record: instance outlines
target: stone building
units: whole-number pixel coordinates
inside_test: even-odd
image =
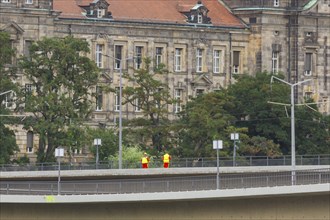
[[[119,87],[120,70],[130,72],[132,67],[137,69],[142,67],[142,57],[149,57],[154,60],[152,66],[164,63],[169,72],[162,80],[168,83],[172,96],[182,102],[169,106],[170,119],[175,119],[183,104],[199,94],[224,88],[233,82],[233,74],[253,74],[258,71],[283,72],[292,83],[313,77],[313,82],[300,87],[296,92],[297,101],[301,102],[304,96],[310,96],[320,103],[321,111],[329,113],[329,44],[329,2],[324,0],[312,0],[308,1],[284,0],[173,0],[169,1],[157,0],[0,0],[0,30],[8,31],[11,35],[12,43],[18,54],[28,54],[27,48],[35,41],[47,36],[62,37],[69,35],[89,41],[91,49],[90,57],[102,71],[101,83],[109,83],[114,87]],[[91,124],[113,126],[119,117],[119,101],[117,95],[100,92],[95,104],[95,110],[91,117]],[[18,126],[17,135],[22,154],[28,153],[31,158],[37,147],[37,140],[32,131],[25,131]],[[139,110],[127,104],[122,109],[124,118],[138,117],[142,114]],[[29,89],[29,82],[21,75],[18,81]]]
[[[249,43],[248,68],[250,72],[266,71],[275,73],[282,72],[292,84],[312,78],[311,83],[296,86],[295,94],[296,102],[302,103],[305,98],[310,98],[319,103],[319,108],[321,112],[329,114],[330,110],[330,64],[330,44],[329,40],[330,34],[330,0],[223,0],[231,11],[249,25],[251,33]]]

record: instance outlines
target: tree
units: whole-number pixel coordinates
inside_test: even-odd
[[[56,38],[46,38],[33,44],[30,48],[30,56],[23,58],[20,62],[20,67],[30,84],[30,89],[23,88],[23,95],[22,99],[25,112],[29,112],[34,115],[25,121],[25,128],[30,129],[39,134],[38,162],[42,162],[54,160],[54,149],[60,145],[70,147],[74,145],[75,140],[79,135],[81,125],[88,117],[92,110],[92,99],[95,95],[91,90],[97,85],[99,74],[99,70],[93,61],[85,55],[90,52],[88,43],[86,41],[69,36],[62,39]],[[73,140],[68,135],[68,129],[75,130]]]
[[[102,144],[99,148],[99,160],[101,161],[105,161],[116,154],[117,151],[118,153],[118,138],[115,134],[115,131],[112,129],[103,129],[97,128],[99,129],[88,129],[90,144],[93,143],[93,139],[97,138],[101,139]],[[96,148],[95,146],[91,146],[91,151],[95,156],[96,154]]]
[[[124,165],[124,166],[127,165],[127,168],[139,168],[141,163],[140,161],[143,155],[143,153],[142,149],[138,146],[131,146],[129,147],[125,147],[123,148],[122,157]],[[117,162],[119,160],[118,151],[114,154],[116,155],[111,155],[109,158],[110,161]],[[116,163],[114,164],[117,165]]]
[[[312,109],[305,106],[300,106],[296,108],[295,113],[295,122],[296,144],[296,149],[297,153],[302,155],[307,154],[330,154],[330,130],[329,132],[330,125],[329,120],[330,116],[322,115],[318,110],[316,105],[311,105]],[[306,102],[311,102],[310,100]]]
[[[225,90],[209,93],[199,96],[187,103],[187,104],[183,111],[180,113],[179,132],[178,132],[180,141],[179,145],[181,150],[180,156],[188,157],[192,156],[203,157],[211,156],[215,153],[212,147],[212,141],[217,139],[223,140],[228,138],[228,134],[224,132],[227,127],[231,125],[235,118],[230,113],[233,107],[233,98],[227,94]]]
[[[0,31],[0,93],[4,93],[0,97],[0,115],[7,115],[10,113],[8,109],[7,110],[4,101],[9,98],[12,97],[12,93],[8,93],[4,94],[6,92],[11,90],[13,91],[17,91],[17,86],[12,82],[15,77],[15,69],[11,63],[11,58],[15,55],[15,51],[11,47],[10,38],[8,33]],[[10,161],[10,157],[19,149],[16,143],[15,133],[12,130],[5,126],[5,124],[10,124],[14,121],[9,117],[5,117],[0,116],[0,164],[9,163]]]
[[[171,98],[167,84],[163,82],[161,78],[166,72],[163,65],[161,65],[153,71],[150,71],[151,67],[150,66],[151,60],[147,57],[144,61],[144,66],[140,69],[135,69],[133,75],[130,75],[126,73],[122,76],[125,78],[131,83],[131,86],[126,86],[123,90],[123,104],[129,103],[135,107],[140,109],[144,116],[144,117],[139,118],[128,121],[129,133],[131,134],[135,134],[135,138],[139,137],[138,143],[143,146],[147,140],[151,140],[153,148],[160,152],[163,147],[169,144],[170,131],[168,117],[168,105],[173,103],[173,99]]]
[[[250,137],[257,136],[265,137],[266,139],[273,140],[275,143],[280,144],[282,152],[288,153],[290,148],[290,119],[286,114],[285,107],[268,103],[269,101],[283,103],[290,103],[289,97],[289,90],[288,86],[281,83],[277,83],[270,84],[271,75],[266,73],[257,73],[256,76],[242,75],[238,76],[236,83],[229,86],[228,91],[234,98],[235,107],[232,113],[236,118],[235,127],[248,127],[248,134]]]

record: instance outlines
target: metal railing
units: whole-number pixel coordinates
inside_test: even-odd
[[[168,177],[145,179],[130,179],[120,180],[116,179],[110,180],[74,182],[76,181],[63,181],[61,184],[61,195],[71,195],[102,194],[120,194],[135,193],[168,192],[207,190],[212,190],[216,189],[216,175],[207,175],[205,176]],[[220,189],[232,189],[247,188],[268,187],[287,186],[292,185],[291,171],[280,172],[247,174],[222,174],[220,177]],[[38,181],[22,182],[17,181],[15,182],[0,182],[0,194],[23,195],[57,195],[57,183],[53,182],[36,182]],[[330,183],[330,169],[314,169],[312,170],[300,170],[295,172],[296,177],[296,181],[295,185],[304,185]]]
[[[290,154],[285,156],[274,157],[260,156],[242,156],[236,157],[235,163],[234,165],[232,157],[220,157],[220,167],[243,166],[286,166],[291,165],[291,158]],[[61,170],[79,170],[102,169],[118,169],[118,161],[100,161],[97,167],[95,162],[71,163],[61,163]],[[187,167],[216,167],[217,165],[216,158],[174,158],[171,162],[170,167],[176,167],[180,168]],[[38,163],[36,164],[28,164],[24,165],[10,164],[0,165],[0,171],[39,171],[58,170],[58,163]],[[300,155],[296,157],[296,165],[330,165],[330,155]],[[123,169],[129,169],[139,168],[142,166],[138,160],[136,163],[128,163],[127,161],[123,161]],[[151,169],[152,168],[158,168],[162,167],[162,163],[161,159],[152,159],[149,165]]]

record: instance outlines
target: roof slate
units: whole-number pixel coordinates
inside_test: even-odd
[[[109,10],[112,14],[113,20],[120,21],[136,21],[157,23],[188,24],[186,18],[182,12],[188,12],[197,4],[198,0],[106,0],[110,5]],[[245,26],[242,21],[235,16],[222,5],[219,0],[202,0],[202,3],[209,11],[208,15],[211,19],[212,26],[231,27],[235,27],[244,28]],[[62,11],[60,18],[75,18],[84,19],[88,18],[84,14],[84,10],[79,6],[86,6],[96,0],[53,0],[53,9],[56,11]]]

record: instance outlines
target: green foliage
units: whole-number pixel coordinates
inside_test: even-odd
[[[233,104],[233,97],[229,96],[224,90],[219,92],[214,92],[201,95],[189,102],[187,104],[184,110],[180,115],[180,129],[178,132],[179,136],[178,137],[181,141],[179,145],[181,149],[181,156],[188,157],[194,156],[205,157],[213,155],[215,152],[212,147],[212,140],[224,140],[228,135],[223,131],[230,125],[234,118],[230,113],[234,106]]]
[[[30,160],[26,155],[22,157],[17,158],[19,159],[15,159],[14,158],[13,163],[15,163],[19,165],[25,165],[30,163]]]
[[[144,115],[144,117],[131,120],[128,122],[127,127],[129,127],[129,131],[127,131],[135,144],[137,143],[143,146],[149,140],[153,141],[151,147],[157,151],[161,151],[164,147],[169,145],[170,141],[170,124],[167,118],[168,114],[168,105],[173,103],[173,100],[170,95],[167,83],[161,81],[160,77],[167,72],[163,67],[151,71],[150,62],[150,58],[145,58],[143,68],[134,71],[134,75],[125,74],[122,76],[130,82],[132,86],[126,86],[123,90],[123,103],[129,103],[135,107],[139,107]]]
[[[330,124],[330,119],[329,121],[330,115],[326,116],[317,111],[316,105],[312,106],[315,110],[310,109],[306,106],[300,106],[295,109],[295,121],[296,145],[296,149],[297,153],[302,155],[307,154],[330,154],[330,130],[329,132]]]
[[[236,117],[236,127],[248,127],[248,136],[260,136],[273,141],[281,146],[283,152],[288,154],[290,143],[290,118],[286,116],[286,111],[284,107],[279,105],[270,104],[269,101],[283,103],[290,103],[289,87],[286,85],[275,80],[274,83],[270,84],[271,79],[271,75],[264,73],[258,73],[256,76],[242,75],[238,77],[237,82],[229,87],[228,90],[229,94],[235,97],[234,101],[235,107],[231,113]]]
[[[253,136],[253,137],[245,139],[243,137],[242,142],[238,151],[239,152],[243,155],[254,156],[265,156],[274,157],[282,155],[281,149],[280,149],[278,144],[276,144],[271,140],[269,140],[264,137],[257,136]]]
[[[53,38],[46,38],[33,44],[30,48],[30,57],[23,57],[19,64],[25,76],[31,84],[33,91],[29,91],[22,88],[23,94],[22,101],[25,112],[31,112],[33,116],[25,121],[25,128],[30,129],[39,134],[40,140],[38,151],[38,162],[50,161],[54,160],[54,149],[60,145],[64,145],[69,148],[75,146],[74,139],[80,135],[80,125],[85,121],[92,110],[92,101],[91,97],[94,97],[92,90],[96,85],[98,81],[99,71],[94,62],[85,56],[89,51],[89,46],[86,41],[69,36],[63,39]]]
[[[117,153],[118,155],[118,138],[113,129],[103,129],[97,128],[99,129],[88,129],[88,134],[90,146],[91,151],[94,155],[96,158],[96,148],[93,144],[93,140],[96,139],[101,139],[102,144],[99,148],[99,161],[105,161],[110,158],[111,158]]]
[[[6,164],[10,163],[10,156],[14,154],[15,152],[15,151],[19,150],[17,145],[15,135],[13,131],[5,127],[4,124],[0,123],[0,164]]]
[[[16,76],[15,73],[15,69],[11,64],[11,60],[15,53],[11,46],[9,35],[8,33],[0,31],[0,93],[4,93],[11,90],[13,91],[17,91],[17,86],[13,82]],[[19,150],[16,141],[15,133],[7,127],[6,128],[5,124],[10,124],[14,123],[13,117],[0,117],[0,164],[10,163],[10,158],[15,152],[15,151]],[[12,98],[12,93],[7,93],[0,96],[0,115],[7,115],[11,113],[3,104],[5,99]]]
[[[126,168],[136,168],[140,167],[140,162],[144,152],[139,146],[123,147],[122,156],[123,166],[129,166]],[[111,155],[109,158],[110,161],[116,162],[119,160],[118,151],[117,151],[115,155]]]

